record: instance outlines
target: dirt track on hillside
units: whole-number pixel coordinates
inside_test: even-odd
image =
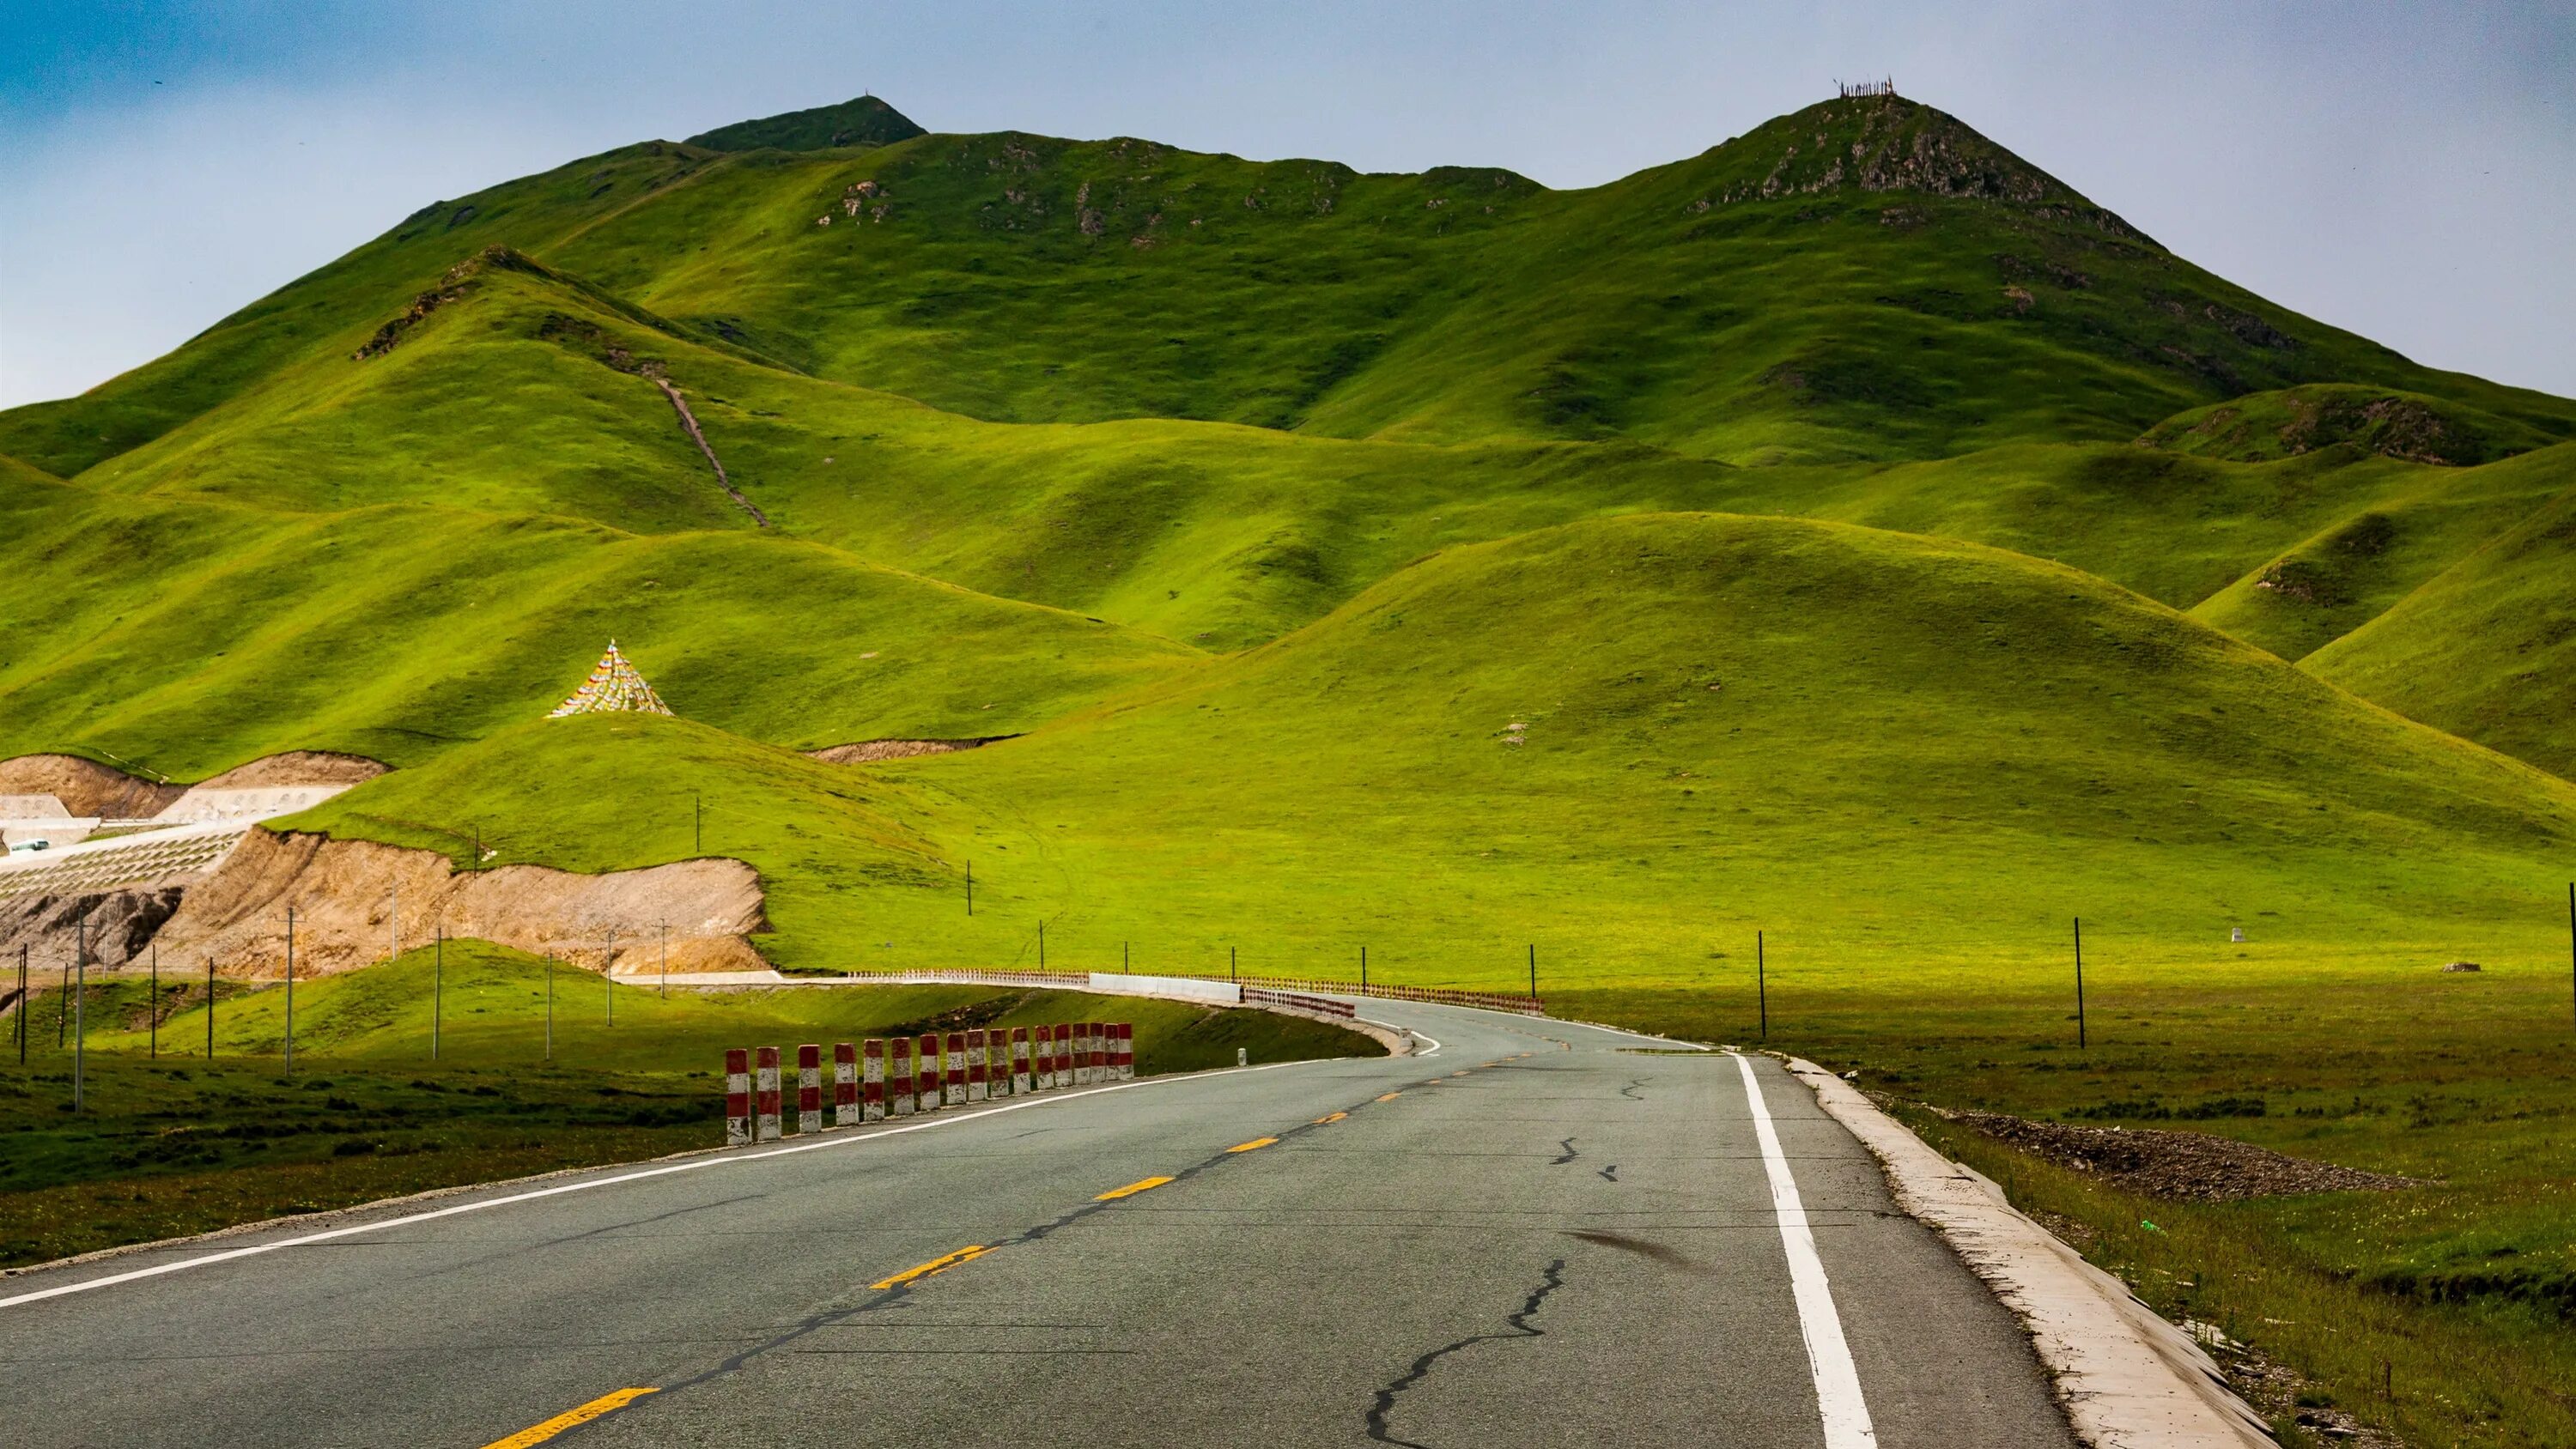
[[[0,795],[31,794],[56,796],[74,817],[143,818],[156,815],[185,793],[187,785],[154,783],[86,759],[60,754],[35,754],[0,760]]]

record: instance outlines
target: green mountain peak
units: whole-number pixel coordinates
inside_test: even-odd
[[[881,99],[866,95],[837,104],[734,123],[688,138],[688,144],[720,151],[780,150],[806,151],[887,145],[925,134],[925,130]]]

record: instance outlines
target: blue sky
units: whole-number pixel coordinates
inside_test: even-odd
[[[1835,76],[1894,74],[1904,92],[1951,111],[2196,261],[2287,306],[2374,338],[2428,363],[2576,396],[2576,2],[2472,3],[1998,4],[1454,3],[1450,0],[1206,4],[804,3],[541,0],[289,4],[11,4],[0,17],[0,406],[70,394],[150,358],[427,203],[610,147],[875,91],[929,128],[1136,136],[1258,157],[1320,156],[1383,171],[1450,163],[1505,165],[1554,186],[1587,186],[1702,149],[1827,94]]]

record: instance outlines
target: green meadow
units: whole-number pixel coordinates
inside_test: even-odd
[[[752,944],[786,972],[1038,965],[1250,973],[1445,985],[1540,989],[1567,1014],[1738,1043],[1761,1035],[1756,933],[1774,1044],[1860,1075],[2167,1309],[2224,1325],[2413,1445],[2568,1441],[2570,877],[2576,875],[2576,402],[2428,368],[2216,278],[1940,110],[1875,97],[1821,104],[1611,185],[1562,193],[1490,167],[1389,175],[1111,140],[927,133],[873,100],[631,146],[431,206],[156,361],[78,397],[0,413],[0,756],[63,750],[191,781],[283,749],[348,750],[396,768],[280,827],[594,873],[719,854],[759,870],[770,928]],[[11,1238],[22,1260],[114,1238],[693,1143],[708,1044],[1008,1006],[1011,992],[782,993],[667,1004],[620,989],[617,1027],[566,1020],[554,1068],[527,1076],[529,962],[463,944],[467,981],[454,1056],[424,1075],[414,957],[312,987],[314,1088],[267,1063],[269,992],[227,1003],[214,1064],[136,1061],[131,1036],[95,1037],[105,1137],[61,1135],[59,1065],[10,1081],[51,1176],[8,1186],[56,1225]],[[2261,1100],[2262,1116],[2184,1117],[2186,1127],[2428,1182],[2391,1193],[2148,1205],[1943,1121],[1933,1106],[2151,1125],[2215,1099]],[[544,720],[613,636],[679,715]],[[313,1127],[272,1143],[180,1133],[164,1159],[143,1138],[284,1103]],[[1231,1026],[1155,1018],[1162,1067],[1229,1057]],[[959,752],[845,767],[804,752],[879,738],[985,742]],[[98,1239],[67,1226],[131,1178],[207,1185],[106,1214]],[[2084,919],[2091,1044],[2073,1049],[2071,924]],[[664,387],[677,393],[761,523],[721,490]],[[568,1124],[539,1140],[511,1118],[514,1101]]]

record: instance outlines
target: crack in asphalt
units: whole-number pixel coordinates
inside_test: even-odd
[[[1615,1174],[1617,1170],[1617,1165],[1613,1164],[1600,1169],[1599,1175],[1605,1179],[1614,1183],[1617,1181]]]
[[[1365,1422],[1370,1440],[1411,1449],[1430,1449],[1415,1441],[1395,1437],[1387,1424],[1398,1396],[1421,1382],[1441,1359],[1482,1342],[1546,1336],[1529,1322],[1549,1295],[1562,1286],[1566,1260],[1560,1257],[1551,1261],[1543,1273],[1541,1283],[1526,1296],[1520,1309],[1505,1316],[1505,1331],[1476,1334],[1455,1341],[1416,1358],[1405,1373],[1377,1390]]]
[[[1574,1161],[1578,1155],[1574,1145],[1574,1138],[1569,1137],[1560,1141],[1562,1155],[1551,1160],[1550,1165],[1561,1165]]]
[[[1642,1096],[1637,1089],[1643,1086],[1648,1079],[1634,1079],[1626,1086],[1621,1089],[1619,1094],[1632,1100],[1643,1101]]]
[[[920,1286],[939,1274],[930,1273],[886,1289],[876,1290],[860,1302],[821,1309],[769,1335],[700,1372],[666,1386],[662,1392],[666,1397],[742,1370],[755,1358],[779,1351],[809,1352],[792,1346],[823,1329],[846,1326],[864,1315],[903,1308]],[[1123,1200],[1094,1200],[1076,1205],[1052,1219],[1033,1225],[984,1247],[977,1257],[1038,1241],[1081,1220],[1122,1205]],[[1166,1186],[1186,1181],[1236,1157],[1229,1147],[1174,1173]],[[1275,1136],[1281,1145],[1320,1129],[1325,1124],[1314,1122],[1280,1130]]]
[[[393,1281],[419,1281],[449,1276],[461,1269],[502,1261],[534,1249],[554,1248],[589,1239],[614,1235],[698,1213],[766,1198],[767,1192],[752,1192],[687,1206],[642,1218],[633,1219],[542,1240],[532,1244],[512,1244],[454,1263],[444,1263],[399,1275]],[[376,1246],[399,1245],[403,1240],[373,1240]]]

